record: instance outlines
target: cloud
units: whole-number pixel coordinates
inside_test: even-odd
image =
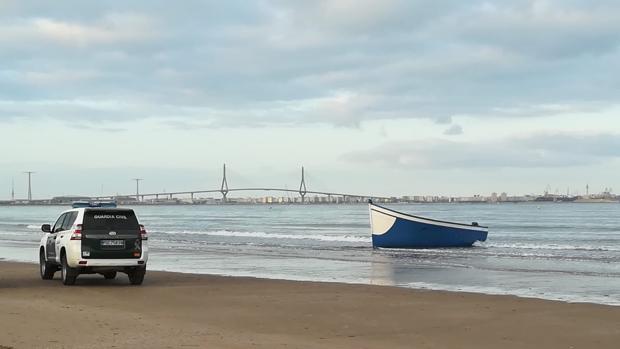
[[[418,140],[414,142],[389,142],[374,148],[351,152],[343,155],[343,159],[349,162],[375,164],[391,168],[441,169],[446,168],[477,169],[490,168],[538,168],[571,167],[592,165],[620,158],[620,134],[608,134],[588,135],[561,133],[553,134],[539,134],[526,137],[475,143],[438,140]]]
[[[459,135],[463,134],[463,127],[461,126],[462,125],[454,124],[444,131],[444,135]]]
[[[56,41],[65,44],[89,45],[100,44],[108,44],[128,41],[129,42],[151,37],[148,30],[150,26],[149,19],[143,16],[126,14],[111,14],[104,17],[99,25],[87,25],[58,21],[44,18],[32,20],[32,26],[35,31],[44,38]]]
[[[618,4],[610,1],[602,1],[593,6],[591,2],[583,1],[536,0],[532,1],[514,1],[501,4],[484,3],[454,17],[452,25],[457,25],[462,29],[461,34],[463,39],[490,45],[529,56],[545,56],[558,58],[579,56],[581,54],[598,54],[615,50],[620,40],[613,32],[620,29],[620,24],[617,20]]]
[[[18,43],[24,40],[37,42],[45,44],[55,44],[73,46],[112,45],[122,43],[135,42],[153,38],[155,33],[153,20],[149,17],[141,14],[121,13],[109,13],[103,15],[93,23],[87,23],[49,18],[39,17],[15,20],[6,20],[0,23],[0,31],[4,32],[0,43]]]
[[[491,3],[484,1],[336,1],[293,2],[280,0],[253,2],[188,1],[185,6],[175,6],[165,1],[136,1],[119,6],[104,2],[69,1],[52,5],[31,1],[6,2],[0,14],[0,92],[0,119],[52,117],[62,119],[80,118],[84,122],[96,123],[103,120],[156,118],[227,127],[322,124],[355,127],[368,120],[421,118],[449,124],[454,117],[465,115],[478,118],[518,118],[608,108],[617,104],[617,88],[620,84],[620,21],[620,4],[613,2],[518,0]]]

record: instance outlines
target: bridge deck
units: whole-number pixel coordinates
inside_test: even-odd
[[[175,192],[143,193],[137,195],[140,197],[148,197],[190,195],[212,193],[222,193],[222,189],[213,189],[211,190],[179,191]],[[362,198],[389,199],[388,197],[369,195],[364,195],[316,191],[303,191],[307,194],[349,197]],[[258,187],[254,188],[233,188],[227,189],[228,192],[255,191],[270,191],[285,192],[300,193],[300,191],[298,190],[282,188],[269,188]],[[99,196],[94,197],[92,198],[97,200],[110,199],[121,196],[126,197],[136,197],[135,193],[130,195]]]

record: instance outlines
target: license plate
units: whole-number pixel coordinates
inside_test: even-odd
[[[101,240],[101,246],[104,247],[114,247],[116,248],[125,246],[125,241],[123,240]]]

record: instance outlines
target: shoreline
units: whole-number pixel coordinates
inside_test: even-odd
[[[191,271],[188,272],[176,270],[172,268],[163,269],[159,268],[154,269],[148,268],[149,272],[156,272],[180,274],[187,275],[220,277],[233,278],[244,278],[269,281],[280,281],[303,282],[333,284],[386,287],[418,291],[458,293],[486,296],[499,296],[514,297],[519,299],[548,301],[569,304],[586,304],[597,305],[620,308],[620,301],[610,301],[610,299],[603,297],[599,298],[598,301],[588,299],[580,298],[574,295],[548,295],[545,297],[533,294],[523,294],[513,293],[497,288],[478,286],[452,286],[448,285],[438,286],[435,284],[422,283],[417,286],[404,286],[376,283],[372,283],[325,280],[314,280],[306,278],[286,278],[270,277],[265,275],[257,276],[238,274],[199,273]],[[0,257],[0,263],[10,263],[38,265],[37,262],[22,260],[13,260]]]
[[[498,296],[459,292],[421,290],[387,286],[294,281],[149,271],[142,287],[129,286],[124,274],[110,282],[96,275],[80,277],[75,287],[62,286],[59,280],[45,281],[39,278],[36,264],[0,261],[0,347],[25,348],[35,347],[58,348],[155,347],[266,348],[282,347],[377,348],[409,348],[413,345],[428,348],[515,348],[534,347],[557,348],[616,348],[620,338],[620,307],[583,303],[569,303],[511,296]],[[66,333],[81,333],[79,344]]]
[[[187,272],[174,270],[158,269],[149,269],[149,271],[201,276],[212,276],[232,278],[245,278],[258,280],[273,281],[306,282],[313,283],[334,284],[360,286],[386,287],[416,291],[433,292],[441,292],[459,294],[466,294],[486,296],[498,296],[513,297],[518,299],[548,301],[569,304],[582,304],[597,305],[609,307],[614,307],[620,309],[620,301],[615,301],[612,303],[607,303],[603,301],[593,301],[581,299],[577,299],[573,300],[556,297],[556,298],[522,294],[509,293],[498,288],[493,290],[489,287],[467,286],[446,286],[442,287],[435,284],[425,283],[416,287],[412,286],[410,287],[377,283],[315,280],[300,278],[295,279],[291,278],[282,278],[263,276],[259,276],[206,273]],[[32,264],[28,262],[16,262],[20,263]],[[578,297],[576,296],[565,296],[568,297]],[[485,289],[488,291],[481,291]]]

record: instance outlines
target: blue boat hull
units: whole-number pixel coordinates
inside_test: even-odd
[[[426,218],[408,215],[371,204],[370,209],[373,247],[390,248],[426,248],[449,247],[470,247],[477,241],[486,241],[488,233],[488,228],[475,225],[470,225],[433,220]]]

